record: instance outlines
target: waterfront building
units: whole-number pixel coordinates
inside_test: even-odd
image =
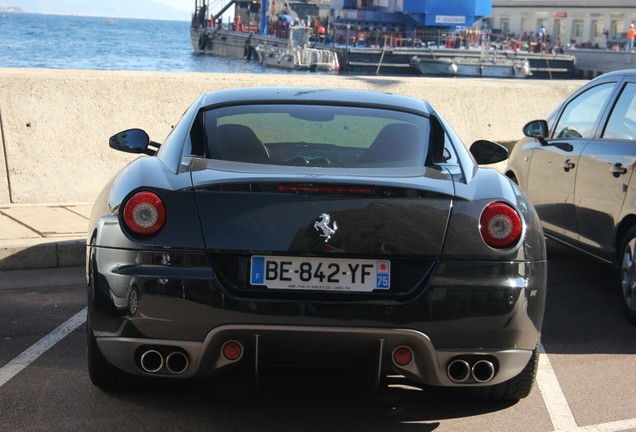
[[[390,45],[401,47],[416,40],[438,40],[440,32],[461,32],[471,28],[480,22],[483,18],[491,15],[491,0],[331,0],[330,5],[331,24],[333,25],[336,43],[358,46],[383,46],[390,40]]]
[[[615,50],[622,49],[625,42],[624,36],[632,23],[636,22],[636,2],[628,0],[492,0],[492,13],[485,21],[490,28],[506,37],[514,37],[518,39],[540,37],[541,28],[545,30],[546,36],[553,46],[592,48],[607,48]]]

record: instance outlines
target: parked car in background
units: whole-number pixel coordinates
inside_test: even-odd
[[[636,180],[633,174],[636,164],[636,70],[625,70],[605,74],[589,82],[564,101],[546,120],[536,120],[528,123],[523,130],[526,138],[515,144],[505,173],[519,184],[536,208],[546,235],[585,252],[615,267],[624,311],[631,322],[636,322]]]
[[[459,387],[486,399],[520,399],[529,394],[536,372],[545,298],[547,267],[543,234],[534,209],[515,184],[493,168],[480,168],[476,163],[495,163],[508,157],[507,149],[489,141],[477,141],[471,148],[474,160],[443,117],[427,101],[376,92],[287,88],[243,88],[205,94],[195,101],[160,146],[139,128],[114,134],[109,144],[117,150],[146,154],[125,167],[106,187],[93,205],[88,236],[87,276],[89,281],[87,335],[88,370],[93,384],[105,388],[126,387],[137,377],[187,378],[208,376],[236,366],[257,378],[260,370],[271,365],[351,368],[365,371],[373,390],[387,373],[400,374],[414,382],[443,387]]]

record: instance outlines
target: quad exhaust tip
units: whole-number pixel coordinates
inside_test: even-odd
[[[474,380],[480,383],[485,383],[490,381],[494,378],[495,374],[495,369],[494,365],[491,361],[487,360],[479,360],[475,362],[471,369],[471,374]]]
[[[140,364],[143,371],[147,373],[154,374],[167,371],[168,374],[177,375],[183,374],[189,366],[189,360],[186,354],[179,350],[172,350],[166,356],[156,349],[146,349],[141,355],[140,360]]]
[[[459,357],[450,362],[447,367],[447,374],[451,381],[455,383],[464,383],[472,379],[474,382],[481,383],[485,383],[489,382],[494,378],[496,373],[495,364],[489,359],[470,360]]]
[[[189,365],[189,361],[187,356],[183,352],[179,351],[174,351],[167,356],[166,361],[166,367],[170,373],[177,375],[184,373],[187,369]]]
[[[140,362],[143,370],[148,373],[155,373],[159,372],[162,368],[164,363],[164,359],[162,354],[156,350],[150,349],[144,352],[141,356]]]
[[[449,363],[447,369],[447,373],[449,377],[453,382],[458,383],[462,383],[466,381],[470,377],[471,373],[471,368],[468,362],[462,359],[456,359]]]

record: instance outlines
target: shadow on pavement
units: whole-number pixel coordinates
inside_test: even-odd
[[[613,268],[584,254],[548,239],[547,246],[549,268],[548,273],[548,288],[546,308],[542,337],[543,343],[548,353],[569,354],[636,354],[636,327],[628,322],[621,309],[621,299],[617,274]]]
[[[109,392],[109,396],[125,403],[131,403],[155,412],[169,412],[178,417],[179,413],[174,409],[184,410],[182,420],[193,424],[181,423],[182,430],[196,430],[209,419],[210,425],[220,418],[228,418],[226,425],[216,425],[213,430],[267,430],[303,432],[341,430],[352,431],[407,430],[432,431],[438,428],[442,420],[476,416],[509,408],[515,404],[510,402],[485,402],[463,397],[455,392],[442,389],[424,389],[408,386],[397,378],[392,380],[376,394],[370,394],[361,375],[349,371],[306,369],[265,369],[259,381],[259,389],[254,389],[254,382],[243,375],[231,373],[213,378],[187,382],[167,383],[154,388],[132,392]]]

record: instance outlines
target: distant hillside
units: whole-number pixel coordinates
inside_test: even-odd
[[[110,0],[102,2],[98,1],[58,0],[54,2],[47,0],[0,0],[0,11],[7,12],[21,12],[66,15],[112,17],[174,20],[187,21],[191,20],[191,11],[187,9],[177,9],[152,0]]]
[[[20,8],[16,7],[9,7],[1,6],[0,4],[0,12],[23,12]]]

